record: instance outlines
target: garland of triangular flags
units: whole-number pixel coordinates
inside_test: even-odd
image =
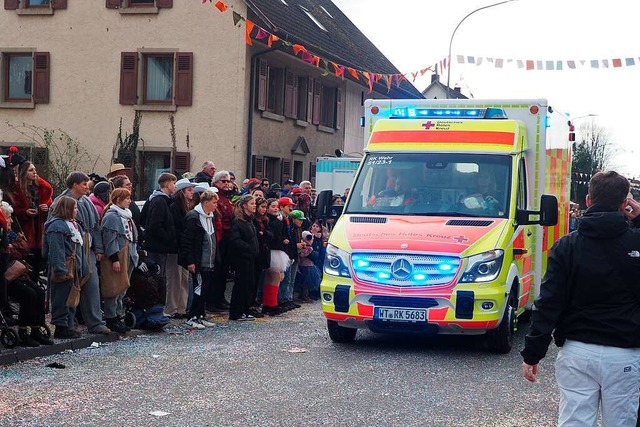
[[[365,83],[368,87],[368,93],[373,92],[373,83],[381,81],[387,85],[387,92],[389,93],[394,82],[398,88],[402,81],[410,79],[413,83],[419,77],[430,71],[434,73],[446,70],[449,65],[446,57],[438,62],[414,72],[391,74],[356,69],[326,59],[309,51],[305,46],[298,44],[293,44],[276,36],[233,10],[232,15],[234,26],[245,24],[245,41],[247,45],[252,46],[254,40],[264,42],[271,48],[276,42],[286,49],[290,49],[293,55],[324,70],[321,75],[325,76],[331,73],[344,79],[347,72],[356,81]],[[572,70],[580,68],[590,68],[594,69],[615,68],[634,66],[640,63],[640,57],[582,60],[546,60],[510,59],[487,57],[456,55],[457,64],[486,65],[492,65],[496,68],[505,68],[505,66],[513,66],[521,70]],[[228,12],[229,6],[221,0],[201,0],[203,4],[210,3],[221,12]]]

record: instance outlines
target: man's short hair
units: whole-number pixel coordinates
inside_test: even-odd
[[[230,174],[229,171],[223,170],[216,172],[212,180],[213,183],[218,182],[223,179],[228,178],[230,178]]]
[[[161,188],[165,187],[166,183],[170,182],[174,182],[178,180],[177,179],[175,175],[170,173],[163,173],[159,176],[158,181],[157,181],[160,187]]]
[[[599,172],[594,175],[589,182],[589,187],[588,191],[592,204],[612,208],[617,210],[627,197],[630,189],[630,184],[627,178],[614,171],[609,171],[605,172]]]
[[[215,164],[211,161],[205,161],[202,166],[202,169],[204,169],[208,167],[209,165],[213,165]]]
[[[66,179],[66,184],[68,189],[72,189],[75,184],[80,184],[86,182],[90,180],[89,176],[85,173],[80,171],[75,171],[70,173]]]

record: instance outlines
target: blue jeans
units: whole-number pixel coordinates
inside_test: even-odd
[[[285,273],[285,277],[280,284],[279,291],[278,299],[279,303],[289,302],[293,301],[294,285],[298,267],[298,261],[294,261],[290,266]]]

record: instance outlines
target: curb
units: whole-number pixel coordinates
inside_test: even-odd
[[[113,332],[109,334],[96,334],[86,335],[74,340],[57,340],[59,341],[50,346],[41,345],[40,347],[30,348],[20,347],[0,352],[0,366],[15,364],[22,361],[30,360],[36,358],[54,355],[62,352],[66,350],[71,350],[75,351],[84,348],[90,347],[93,342],[103,343],[119,341],[120,337],[118,333]],[[127,337],[138,335],[133,331],[127,334]]]

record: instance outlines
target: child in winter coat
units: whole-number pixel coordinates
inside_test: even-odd
[[[54,338],[68,339],[77,338],[81,335],[75,329],[75,315],[76,307],[68,307],[67,301],[73,286],[79,286],[79,281],[84,277],[89,275],[89,268],[83,247],[84,242],[79,226],[75,220],[77,212],[77,202],[73,197],[65,196],[60,196],[51,216],[45,224],[45,231],[43,243],[43,256],[47,257],[49,282],[51,289],[51,322],[55,327]],[[67,259],[75,254],[75,271],[68,271]]]
[[[132,219],[132,214],[129,208],[131,201],[131,192],[127,189],[119,188],[112,191],[110,198],[110,202],[105,208],[102,223],[102,234],[104,249],[104,256],[101,261],[101,284],[104,301],[104,314],[108,328],[119,333],[124,333],[130,330],[123,322],[125,312],[123,302],[132,272],[138,263],[138,255],[136,242],[138,238],[137,229]]]
[[[299,265],[298,263],[299,276],[298,274],[300,289],[301,289],[299,298],[302,302],[307,303],[313,301],[309,296],[313,293],[314,295],[319,294],[319,288],[321,279],[320,272],[313,261],[320,255],[313,249],[313,243],[314,237],[311,232],[306,230],[302,232],[302,247],[299,252]]]

